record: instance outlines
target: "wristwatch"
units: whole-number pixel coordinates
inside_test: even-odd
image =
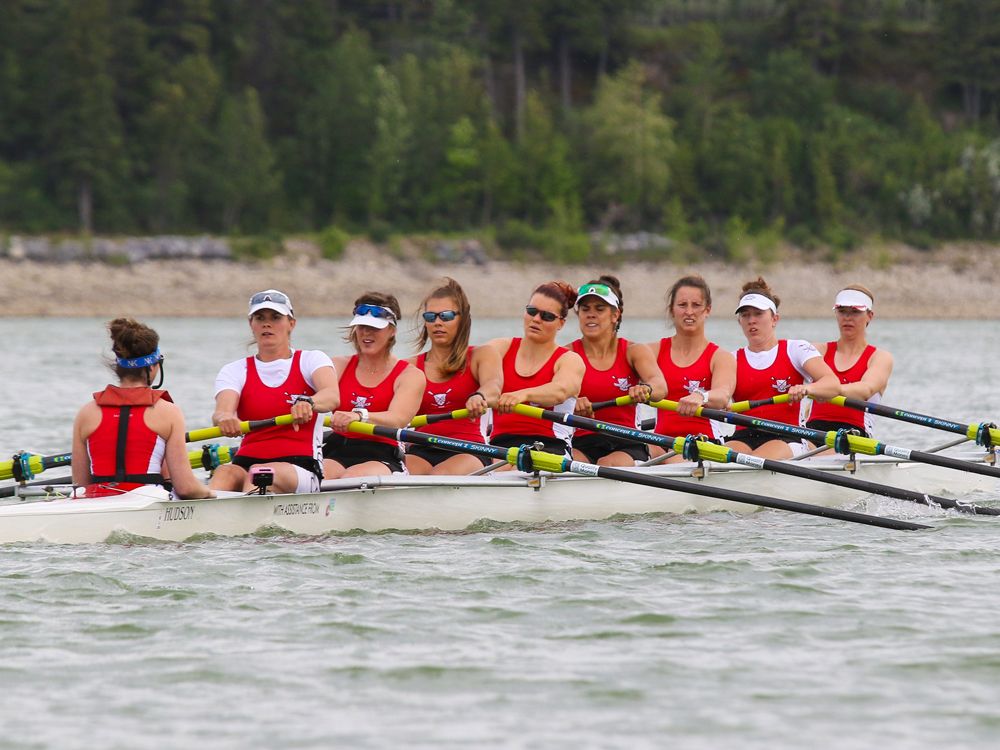
[[[303,395],[295,395],[292,399],[292,406],[300,402],[305,402],[314,407],[314,401],[311,396]]]
[[[367,409],[359,407],[352,409],[352,412],[358,415],[358,421],[363,422],[367,422],[369,413]]]

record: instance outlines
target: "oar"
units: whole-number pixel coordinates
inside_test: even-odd
[[[872,482],[841,474],[834,474],[803,466],[741,453],[708,441],[689,440],[683,437],[673,437],[648,433],[612,423],[603,422],[571,414],[566,414],[521,404],[513,408],[519,414],[605,433],[624,439],[660,446],[686,457],[690,456],[689,446],[696,447],[698,458],[719,463],[734,463],[786,475],[813,480],[865,492],[928,505],[937,505],[941,507],[981,515],[1000,515],[1000,509],[963,503],[950,499]]]
[[[417,415],[409,422],[409,427],[414,428],[422,427],[439,422],[448,420],[468,418],[470,416],[467,409],[463,408],[454,411],[427,415]]]
[[[10,460],[0,462],[0,480],[14,478],[20,481],[24,479],[30,479],[35,475],[51,468],[71,465],[72,454],[68,453],[46,456],[34,454],[18,453]]]
[[[830,400],[829,403],[881,416],[963,435],[981,445],[991,446],[1000,444],[1000,430],[992,423],[965,424],[908,411],[889,406],[846,397],[839,396]]]
[[[506,449],[481,443],[430,435],[407,429],[395,429],[352,421],[348,429],[359,434],[376,435],[410,443],[422,443],[449,450],[500,458],[521,469],[572,473],[603,478],[690,494],[712,497],[729,501],[898,530],[928,529],[926,525],[787,500],[668,478],[648,475],[637,472],[575,461],[560,455],[514,447]]]
[[[0,465],[0,479],[7,479],[14,478],[20,481],[30,479],[37,474],[54,467],[71,465],[72,453],[67,453],[54,456],[42,456],[34,454],[23,454],[23,458],[5,462]],[[231,451],[229,446],[206,446],[204,450],[189,451],[189,460],[193,469],[202,468],[211,469],[222,463],[231,461]]]
[[[274,426],[287,425],[293,423],[294,417],[290,414],[286,414],[263,420],[244,421],[240,423],[241,432],[245,434],[256,430]],[[222,437],[222,433],[219,427],[209,427],[192,430],[186,434],[186,443],[197,442]],[[327,415],[323,420],[324,426],[329,426],[331,416]]]
[[[883,455],[996,478],[1000,477],[1000,468],[981,463],[965,461],[916,450],[885,444],[873,439],[836,431],[821,431],[704,407],[697,409],[696,415],[731,424],[757,428],[772,433],[789,435],[808,440],[818,445],[823,444],[842,453],[854,452],[869,455]],[[677,402],[664,400],[652,403],[655,408],[676,410]]]

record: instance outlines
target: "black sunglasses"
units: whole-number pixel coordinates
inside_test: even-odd
[[[433,323],[438,318],[445,322],[449,322],[455,319],[459,314],[459,312],[452,310],[447,310],[443,311],[437,312],[426,311],[422,313],[423,320],[429,323]]]
[[[531,305],[527,305],[525,308],[526,313],[531,317],[539,316],[544,322],[552,322],[560,318],[560,316],[549,311],[541,310],[535,306]]]

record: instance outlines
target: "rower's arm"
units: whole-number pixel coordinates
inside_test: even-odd
[[[885,393],[893,366],[893,359],[890,353],[880,349],[875,351],[869,361],[867,369],[860,381],[842,385],[842,396],[866,401],[876,394]]]
[[[631,343],[628,348],[627,352],[630,364],[642,382],[650,386],[651,393],[643,394],[649,397],[641,400],[658,401],[664,399],[667,393],[667,387],[665,379],[657,363],[652,351],[648,346],[638,343]]]

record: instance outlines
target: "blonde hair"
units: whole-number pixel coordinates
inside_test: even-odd
[[[430,292],[424,299],[420,307],[421,312],[426,311],[427,303],[432,299],[451,299],[455,304],[459,315],[457,332],[447,359],[439,365],[442,375],[449,376],[465,370],[471,327],[471,307],[466,294],[457,281],[449,277],[445,277],[442,284]],[[418,351],[422,351],[429,341],[427,327],[421,318],[417,342]]]

